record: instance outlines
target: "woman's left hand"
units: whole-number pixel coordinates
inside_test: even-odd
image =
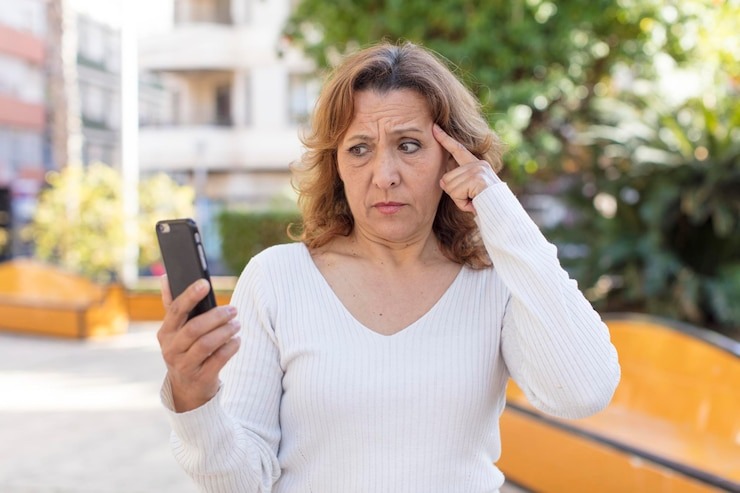
[[[433,128],[434,137],[451,155],[456,165],[441,178],[440,187],[450,196],[458,207],[464,211],[475,213],[472,201],[477,195],[490,186],[501,182],[500,178],[496,175],[489,163],[479,159],[460,143],[435,124]]]

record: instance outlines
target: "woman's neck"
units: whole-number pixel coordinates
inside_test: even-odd
[[[328,246],[330,251],[339,254],[349,256],[366,261],[375,265],[379,268],[388,268],[395,269],[412,268],[416,266],[426,266],[449,261],[440,250],[436,236],[430,231],[428,235],[403,242],[393,242],[366,235],[356,229],[349,236],[336,238]]]

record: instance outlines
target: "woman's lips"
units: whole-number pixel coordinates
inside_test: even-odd
[[[395,202],[380,202],[373,205],[381,214],[387,215],[391,215],[396,213],[402,208],[404,204]]]

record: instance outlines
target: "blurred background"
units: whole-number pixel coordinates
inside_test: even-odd
[[[306,127],[325,74],[344,53],[380,40],[411,40],[443,55],[479,99],[492,127],[508,145],[502,175],[560,253],[562,262],[600,313],[638,313],[724,336],[723,351],[733,355],[726,367],[712,356],[697,360],[707,375],[667,379],[682,386],[664,401],[690,410],[692,423],[717,421],[715,396],[721,396],[723,446],[707,445],[729,463],[740,464],[738,406],[740,315],[740,0],[486,0],[0,0],[0,328],[63,335],[61,314],[45,312],[51,306],[73,309],[82,297],[92,305],[112,298],[113,287],[123,293],[124,328],[109,329],[110,335],[126,332],[134,338],[92,347],[6,337],[0,375],[0,393],[24,400],[17,369],[34,366],[59,377],[97,351],[112,348],[121,360],[146,358],[133,382],[162,369],[152,332],[161,313],[156,277],[163,272],[153,228],[158,219],[189,216],[198,220],[215,280],[227,302],[232,282],[252,255],[271,244],[287,242],[286,226],[299,220],[289,166],[301,156],[300,134]],[[641,378],[672,349],[663,338],[647,338],[619,347],[625,372],[632,348],[654,351],[625,381]],[[39,424],[16,425],[28,403],[8,403],[0,415],[0,429],[12,445],[13,429],[29,432]],[[159,482],[115,491],[188,491],[170,475]],[[103,478],[94,489],[4,486],[7,491],[109,491]],[[123,366],[104,365],[113,381],[88,388],[96,393],[120,377]],[[665,380],[647,380],[642,396],[666,387]],[[677,419],[671,410],[647,427],[654,430]],[[675,395],[689,395],[686,385],[696,386],[696,401],[689,405]],[[149,381],[139,394],[154,397],[159,381]],[[698,352],[674,350],[674,358],[696,359]],[[709,380],[721,384],[711,398],[703,393]],[[156,431],[167,427],[152,417]],[[159,403],[147,401],[145,408],[155,410]]]
[[[301,157],[300,130],[306,125],[325,70],[344,52],[381,39],[418,41],[445,56],[480,99],[492,126],[508,145],[504,175],[551,240],[559,245],[564,262],[598,309],[639,311],[688,321],[735,335],[740,321],[740,204],[739,9],[737,1],[685,0],[663,1],[602,0],[591,2],[533,0],[475,2],[460,0],[425,1],[213,0],[1,0],[0,17],[0,260],[35,257],[103,282],[122,281],[134,287],[139,277],[162,272],[151,227],[158,218],[189,215],[199,220],[215,275],[236,275],[254,252],[273,242],[286,241],[284,226],[297,218],[288,165]]]

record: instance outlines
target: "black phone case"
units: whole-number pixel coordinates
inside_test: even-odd
[[[173,299],[180,295],[185,289],[198,279],[204,278],[210,282],[210,276],[201,237],[196,224],[191,218],[158,221],[156,225],[156,232],[169,284]],[[207,296],[197,304],[188,316],[188,320],[211,309],[217,305],[212,287]]]

